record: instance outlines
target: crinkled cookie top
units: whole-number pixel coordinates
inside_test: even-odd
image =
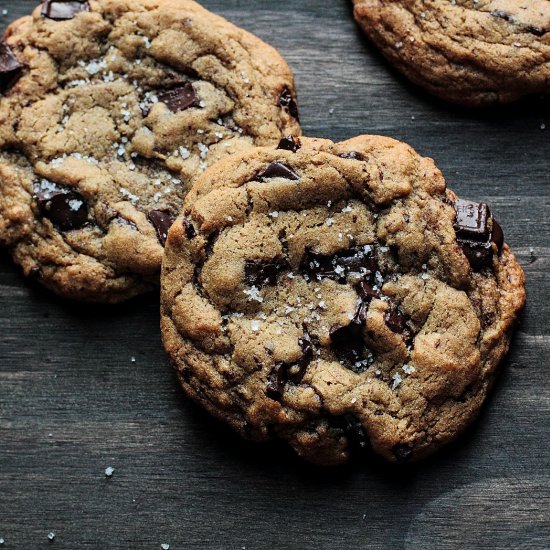
[[[301,456],[320,464],[346,462],[352,450],[370,447],[390,460],[401,461],[423,457],[455,437],[472,419],[483,402],[497,366],[508,347],[512,325],[524,302],[523,273],[504,241],[502,231],[486,204],[458,199],[446,186],[443,177],[431,159],[422,158],[409,146],[384,137],[363,136],[342,143],[286,137],[278,147],[259,148],[220,162],[197,181],[187,198],[184,211],[169,231],[162,274],[162,326],[164,342],[186,392],[218,417],[227,421],[244,436],[260,440],[275,437],[286,439]]]
[[[354,12],[356,20],[391,63],[413,81],[443,99],[466,105],[477,106],[508,102],[529,94],[550,92],[550,2],[544,0],[354,0]]]
[[[11,25],[0,48],[0,211],[0,242],[9,247],[26,274],[37,278],[53,290],[68,297],[94,301],[117,302],[157,286],[164,241],[169,226],[179,212],[192,178],[220,158],[256,145],[275,143],[287,132],[300,132],[292,74],[277,52],[253,36],[187,0],[92,0],[88,2],[59,2],[48,0],[31,15]]]

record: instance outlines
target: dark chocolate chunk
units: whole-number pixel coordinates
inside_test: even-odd
[[[405,332],[407,328],[407,321],[404,315],[396,308],[390,308],[385,314],[384,318],[387,326],[389,327],[391,331],[400,334]]]
[[[328,278],[343,282],[349,274],[356,273],[365,277],[373,276],[378,269],[374,252],[361,249],[344,250],[331,256],[316,253],[309,250],[305,253],[302,259],[300,269],[311,278],[317,279]]]
[[[290,92],[289,88],[284,88],[280,96],[279,101],[280,106],[288,109],[289,114],[298,121],[299,119],[299,113],[296,101]]]
[[[514,20],[512,15],[502,10],[494,9],[496,10],[491,11],[490,14],[493,17],[502,19],[508,22],[513,22]]]
[[[299,343],[303,354],[299,361],[294,364],[279,363],[272,370],[268,378],[266,389],[266,394],[270,399],[279,400],[282,396],[285,386],[290,379],[298,384],[301,381],[313,357],[313,346],[307,334],[305,337],[299,339]]]
[[[245,264],[245,281],[251,286],[261,287],[265,285],[274,285],[276,284],[279,273],[289,268],[288,264],[285,262],[267,262],[247,261]]]
[[[287,136],[282,138],[279,143],[277,147],[278,150],[288,150],[293,152],[297,152],[301,147],[301,143],[300,139],[293,136]]]
[[[182,218],[182,223],[186,237],[189,239],[193,239],[196,235],[196,231],[191,221],[186,218]]]
[[[72,0],[45,0],[42,7],[41,16],[57,21],[64,20],[69,20],[75,17],[78,13],[82,12],[89,11],[90,7],[88,1]]]
[[[362,154],[355,151],[351,151],[349,152],[343,153],[338,156],[343,159],[360,160],[360,161],[364,160],[364,156]]]
[[[493,218],[493,224],[491,238],[492,242],[496,245],[499,253],[501,252],[504,244],[504,237],[502,229],[498,222]]]
[[[491,216],[489,209],[486,204],[462,200],[458,199],[455,203],[456,216],[455,229],[458,242],[473,269],[479,269],[490,266],[492,261],[493,251],[491,240],[493,239],[499,251],[503,244],[503,236],[501,228],[493,217],[493,228],[491,233],[488,227],[488,221]]]
[[[531,25],[525,26],[525,30],[529,33],[534,35],[538,37],[541,37],[545,35],[548,31],[544,28]]]
[[[197,94],[195,89],[191,82],[187,82],[182,85],[158,94],[159,101],[166,104],[170,111],[174,113],[184,110],[191,107],[200,107],[200,99]]]
[[[488,229],[488,220],[490,215],[489,210],[487,205],[483,203],[476,203],[476,202],[459,199],[455,202],[456,217],[455,228],[458,239],[470,239],[482,242],[487,241],[489,236]]]
[[[269,375],[266,388],[266,394],[269,398],[277,401],[281,399],[284,388],[287,378],[287,366],[282,363],[276,365],[272,370]]]
[[[164,246],[167,240],[168,232],[174,221],[174,219],[168,212],[159,210],[153,210],[148,212],[147,217],[154,227],[156,231],[158,239],[161,245]]]
[[[341,362],[342,360],[345,366],[356,373],[360,373],[366,370],[373,364],[375,359],[373,354],[366,346],[363,337],[363,327],[365,323],[368,309],[368,303],[362,302],[358,305],[353,319],[348,326],[340,327],[333,327],[330,332],[331,344],[332,349]]]
[[[300,179],[298,175],[289,167],[284,164],[278,162],[274,162],[270,164],[263,170],[256,175],[256,179],[259,181],[270,178],[282,178],[290,180],[295,181]]]
[[[4,91],[9,88],[12,83],[20,74],[23,66],[17,59],[8,45],[2,42],[0,45],[0,90]]]
[[[393,447],[392,451],[398,463],[404,463],[409,461],[412,457],[413,451],[409,445],[399,444]]]
[[[490,266],[493,255],[493,250],[491,242],[462,241],[458,241],[471,266],[475,270]]]
[[[355,415],[350,413],[339,416],[331,417],[328,421],[330,425],[342,431],[348,439],[349,445],[349,450],[353,452],[357,452],[369,450],[371,446],[370,440],[360,421],[359,421]]]
[[[370,303],[371,300],[378,297],[379,293],[374,290],[372,286],[364,281],[361,281],[357,286],[357,291],[359,295],[362,299],[364,303]]]
[[[37,201],[40,212],[42,216],[48,219],[63,231],[78,229],[84,226],[88,219],[88,207],[86,202],[82,195],[74,191],[61,187],[54,183],[43,179],[40,183],[34,186],[34,195]]]

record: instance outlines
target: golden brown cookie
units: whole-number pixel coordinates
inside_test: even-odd
[[[22,270],[62,296],[89,301],[117,302],[157,287],[166,232],[180,209],[192,179],[216,160],[256,145],[275,143],[287,132],[300,132],[292,74],[277,52],[253,36],[188,0],[99,0],[65,2],[48,0],[33,13],[10,26],[0,47],[0,231],[0,242],[9,248]]]
[[[283,438],[304,458],[322,465],[346,462],[353,452],[370,448],[393,462],[423,458],[457,436],[476,416],[491,386],[498,365],[508,348],[513,326],[525,298],[523,272],[503,239],[502,231],[486,205],[456,198],[431,159],[423,158],[407,145],[385,137],[363,136],[338,144],[325,140],[285,138],[278,147],[258,148],[220,161],[199,178],[185,201],[183,213],[170,229],[163,262],[161,323],[164,343],[186,393],[245,437],[257,440]]]
[[[389,61],[412,81],[445,100],[469,106],[481,106],[509,102],[529,94],[550,92],[550,1],[540,0],[354,0],[354,12],[356,20]]]

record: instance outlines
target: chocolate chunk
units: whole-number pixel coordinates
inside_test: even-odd
[[[288,264],[284,262],[267,262],[247,261],[245,264],[245,281],[251,286],[261,287],[265,285],[274,285],[276,284],[279,273],[289,268]]]
[[[290,378],[295,382],[300,382],[305,374],[307,368],[313,357],[313,347],[310,340],[306,338],[300,338],[299,343],[303,353],[301,359],[295,364],[291,364],[281,363],[276,365],[272,370],[268,378],[266,389],[266,395],[271,399],[279,401],[282,396],[285,386]]]
[[[407,320],[405,316],[396,308],[390,308],[385,314],[384,318],[387,326],[389,327],[392,332],[401,334],[405,332],[407,328]]]
[[[2,42],[0,45],[0,90],[4,91],[7,90],[14,81],[20,74],[23,66],[17,59],[8,45]]]
[[[299,119],[299,113],[296,101],[292,95],[292,94],[287,86],[282,92],[279,99],[279,103],[281,107],[287,108],[290,115],[298,121]]]
[[[269,178],[281,178],[290,180],[295,181],[300,179],[299,177],[291,168],[284,164],[278,162],[274,162],[270,164],[263,170],[256,175],[256,178],[259,182]]]
[[[42,181],[34,185],[34,196],[37,201],[39,210],[42,216],[48,219],[63,231],[78,229],[84,226],[88,219],[88,206],[83,196],[76,192],[58,185],[47,180],[40,180]]]
[[[301,143],[300,139],[292,136],[287,136],[282,138],[279,143],[277,147],[278,150],[288,150],[293,152],[297,152],[301,147]]]
[[[546,34],[547,30],[543,28],[531,25],[525,26],[525,30],[529,33],[534,35],[538,37],[542,37]]]
[[[491,265],[493,254],[493,250],[491,242],[462,241],[459,241],[463,252],[467,258],[471,266],[475,271]]]
[[[357,373],[365,372],[373,363],[375,359],[373,354],[365,345],[363,337],[363,327],[366,320],[368,308],[368,303],[361,302],[357,307],[354,317],[348,326],[340,327],[333,327],[330,332],[331,344],[331,348],[339,359],[344,362],[344,366]]]
[[[168,212],[159,210],[153,210],[148,212],[147,217],[154,227],[156,231],[158,239],[161,245],[164,246],[167,240],[168,232],[170,228],[174,222],[174,219]]]
[[[287,366],[281,363],[274,367],[269,375],[265,392],[269,398],[277,401],[281,399],[283,393],[287,378]]]
[[[191,221],[186,218],[182,218],[182,223],[186,237],[189,239],[193,239],[196,235],[196,231]]]
[[[379,296],[379,293],[373,289],[373,287],[364,281],[361,281],[357,286],[357,291],[359,295],[362,299],[364,303],[368,303]]]
[[[200,99],[197,94],[195,89],[190,82],[187,82],[182,85],[158,94],[159,101],[166,104],[170,111],[174,113],[184,110],[191,107],[200,107]]]
[[[361,161],[364,160],[364,156],[362,154],[355,151],[351,151],[349,152],[343,153],[337,156],[344,159],[359,160]]]
[[[342,431],[348,439],[349,447],[350,451],[355,452],[363,452],[371,448],[370,440],[362,424],[355,415],[350,413],[339,416],[331,417],[328,421],[330,425]]]
[[[42,7],[41,16],[57,21],[64,20],[69,20],[75,17],[79,13],[89,11],[90,7],[88,1],[70,0],[45,0]]]
[[[492,242],[496,245],[499,253],[501,252],[504,244],[504,237],[502,229],[498,222],[493,218],[493,224],[491,238]]]
[[[493,253],[491,239],[494,239],[496,246],[500,249],[503,243],[503,236],[502,231],[497,222],[493,218],[493,229],[490,233],[488,226],[488,221],[491,215],[489,209],[486,204],[462,200],[458,199],[455,203],[456,216],[455,229],[457,239],[464,253],[473,269],[480,269],[491,265]]]
[[[412,457],[413,451],[409,445],[399,444],[393,447],[392,451],[398,463],[404,463],[409,461]]]
[[[490,14],[493,17],[502,19],[508,22],[513,22],[514,20],[512,16],[506,12],[502,10],[494,9],[496,10],[491,11]]]
[[[487,205],[483,203],[476,203],[476,202],[459,199],[455,202],[456,217],[455,228],[458,239],[471,239],[483,242],[487,241],[489,236],[488,229],[488,220],[490,213]]]
[[[355,273],[364,277],[374,276],[378,268],[374,252],[367,249],[353,249],[340,252],[330,256],[319,254],[308,250],[302,259],[300,269],[310,277],[319,280],[323,278],[327,278],[343,282],[350,273]]]

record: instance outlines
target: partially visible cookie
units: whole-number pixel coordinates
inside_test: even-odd
[[[503,232],[485,204],[459,199],[446,188],[444,179],[431,159],[423,158],[407,145],[384,137],[363,136],[342,143],[286,137],[277,148],[259,148],[222,160],[202,175],[188,195],[182,215],[169,231],[161,280],[161,323],[164,344],[187,395],[249,439],[283,438],[305,459],[322,464],[337,464],[370,447],[390,461],[402,462],[422,458],[456,437],[473,420],[488,393],[498,365],[508,348],[514,323],[525,299],[523,272],[503,239]]]
[[[22,266],[24,272],[63,296],[90,301],[118,302],[157,287],[165,235],[181,206],[192,179],[208,166],[226,155],[255,146],[275,143],[288,132],[300,132],[292,73],[278,53],[255,37],[188,0],[119,0],[61,1],[47,0],[30,16],[11,24],[0,47],[0,126],[0,243],[10,248],[16,262]]]
[[[546,0],[452,0],[353,0],[355,19],[391,63],[411,80],[439,97],[452,102],[469,106],[481,106],[509,102],[529,94],[550,92],[550,3]]]

